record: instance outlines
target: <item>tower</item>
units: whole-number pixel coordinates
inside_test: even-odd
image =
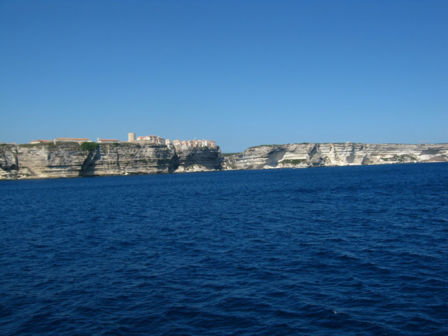
[[[128,135],[128,142],[135,142],[136,134],[133,132],[129,132]]]

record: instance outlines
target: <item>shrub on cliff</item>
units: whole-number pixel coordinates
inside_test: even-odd
[[[81,145],[81,150],[86,151],[92,152],[93,151],[97,149],[98,145],[97,143],[91,142],[83,142]]]

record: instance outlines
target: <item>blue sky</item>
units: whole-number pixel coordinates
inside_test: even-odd
[[[122,0],[46,1],[0,0],[0,142],[25,143],[38,138],[77,137],[126,139],[129,130],[141,135],[154,134],[173,139],[215,139],[224,152],[241,151],[251,145],[300,142],[366,142],[435,143],[448,141],[448,1],[329,1],[235,1],[231,0],[177,1]]]

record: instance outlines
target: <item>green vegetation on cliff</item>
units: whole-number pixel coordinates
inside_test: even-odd
[[[99,145],[98,143],[90,142],[83,142],[81,145],[81,150],[86,151],[92,152],[92,151],[96,150]]]

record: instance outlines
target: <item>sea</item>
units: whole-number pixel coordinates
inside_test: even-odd
[[[10,181],[0,181],[0,335],[376,335],[448,335],[448,163],[215,172],[180,174]]]

